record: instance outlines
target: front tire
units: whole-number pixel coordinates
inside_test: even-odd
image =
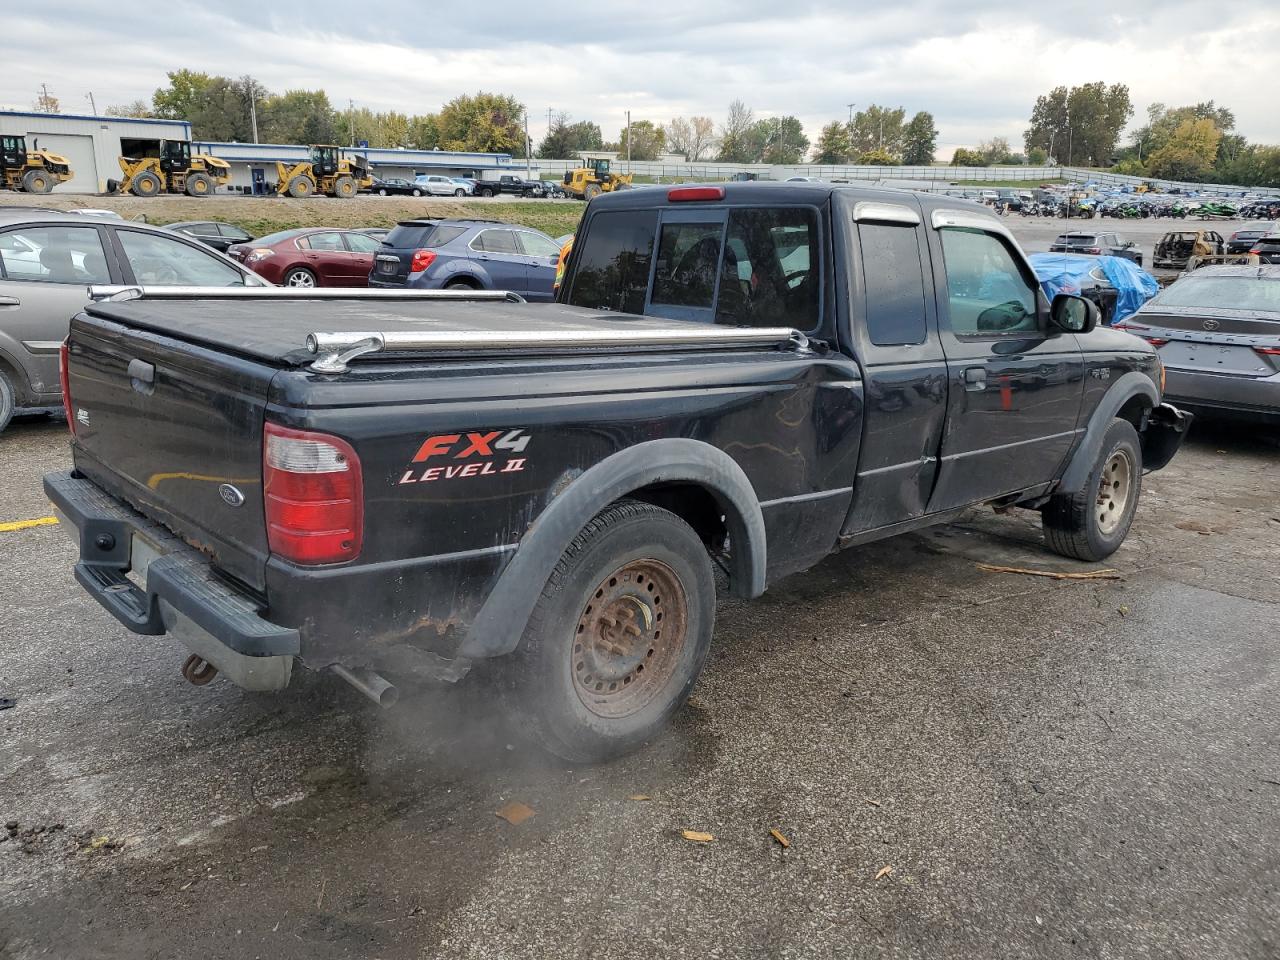
[[[22,185],[25,192],[36,194],[48,194],[57,181],[53,174],[43,169],[33,169],[26,172],[22,178]]]
[[[414,189],[412,192],[412,196],[416,198],[422,196],[422,192],[418,189]]]
[[[335,198],[344,199],[354,198],[358,192],[358,184],[352,177],[346,176],[342,176],[335,180],[333,189]]]
[[[454,196],[458,198],[463,198],[466,194],[466,190],[459,188],[454,191]]]
[[[308,198],[313,194],[315,187],[314,182],[309,178],[303,175],[298,175],[288,182],[287,191],[291,197],[301,199]]]
[[[306,268],[297,267],[288,271],[283,279],[283,286],[308,289],[318,287],[316,275]]]
[[[715,617],[715,581],[706,548],[691,527],[673,513],[647,503],[623,500],[600,513],[577,535],[554,568],[531,615],[518,649],[501,662],[501,690],[515,721],[547,751],[569,762],[601,762],[635,749],[656,734],[687,699],[708,655]]]
[[[1140,495],[1142,474],[1142,451],[1138,433],[1129,421],[1115,417],[1106,431],[1098,458],[1082,490],[1076,493],[1054,495],[1042,510],[1042,525],[1047,545],[1057,554],[1093,563],[1104,559],[1116,551],[1123,542],[1130,528]]]
[[[147,198],[155,197],[162,191],[162,184],[160,178],[155,174],[149,171],[144,171],[134,177],[130,190],[138,197]]]

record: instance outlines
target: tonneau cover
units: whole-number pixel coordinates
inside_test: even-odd
[[[526,304],[499,302],[332,300],[135,300],[93,302],[84,310],[88,315],[271,363],[300,366],[316,359],[306,348],[307,334],[378,330],[384,332],[445,331],[496,333],[514,330],[579,331],[586,333],[619,329],[667,331],[687,328],[692,322],[599,311],[559,304]]]

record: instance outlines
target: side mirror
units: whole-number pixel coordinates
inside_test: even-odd
[[[1092,331],[1097,325],[1100,318],[1100,311],[1093,302],[1079,296],[1068,294],[1058,294],[1052,302],[1050,316],[1053,326],[1064,332],[1082,334]]]

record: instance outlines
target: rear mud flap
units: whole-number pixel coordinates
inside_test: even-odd
[[[1170,462],[1180,447],[1194,416],[1167,403],[1162,403],[1150,413],[1146,429],[1141,433],[1144,473],[1159,470]]]

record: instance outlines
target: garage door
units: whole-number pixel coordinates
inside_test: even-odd
[[[36,140],[40,148],[67,157],[73,173],[72,179],[55,188],[55,192],[75,192],[98,193],[101,188],[96,167],[92,136],[85,135],[55,134],[33,131],[27,133],[27,144],[30,149]]]

